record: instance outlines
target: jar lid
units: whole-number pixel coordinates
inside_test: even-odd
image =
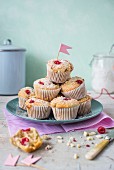
[[[3,45],[0,45],[0,52],[5,52],[18,51],[26,51],[26,49],[24,48],[20,48],[13,45],[12,46],[12,41],[10,39],[6,39],[5,41],[4,39]]]
[[[108,54],[110,53],[96,53],[98,54],[94,54],[93,57],[101,59],[99,58],[114,58],[114,53]]]

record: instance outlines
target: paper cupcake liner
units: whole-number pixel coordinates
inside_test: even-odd
[[[49,114],[50,114],[51,108],[48,106],[32,106],[31,108],[27,108],[28,117],[39,119],[43,119],[48,118]]]
[[[73,98],[78,100],[79,99],[84,98],[87,94],[86,88],[85,87],[85,83],[83,82],[79,87],[67,92],[60,92],[66,97],[68,97]]]
[[[19,107],[25,110],[27,110],[25,103],[27,100],[27,99],[20,97],[19,98]]]
[[[70,73],[72,73],[68,71],[66,72],[65,72],[61,73],[63,72],[58,72],[56,73],[49,69],[47,69],[47,76],[52,82],[59,83],[63,83],[67,80],[68,80],[69,77],[70,79]]]
[[[50,101],[56,97],[57,97],[57,96],[59,93],[61,89],[61,88],[53,90],[46,90],[35,87],[34,86],[35,90],[35,94],[36,98],[38,98],[46,101]]]
[[[91,100],[87,100],[89,101],[86,101],[80,104],[78,111],[78,115],[81,116],[85,115],[86,114],[90,113],[91,109]]]
[[[70,108],[52,108],[54,117],[56,120],[68,120],[75,119],[77,116],[77,111],[78,113],[79,104],[78,106]]]

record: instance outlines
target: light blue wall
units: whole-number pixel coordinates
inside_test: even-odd
[[[114,0],[0,0],[0,43],[7,38],[11,38],[16,45],[27,48],[26,58],[27,60],[27,85],[31,85],[34,80],[38,78],[46,76],[46,62],[50,59],[56,57],[58,50],[59,46],[61,42],[73,47],[70,51],[70,56],[60,54],[60,57],[70,60],[74,65],[75,69],[72,75],[78,75],[83,77],[86,81],[87,88],[90,89],[91,87],[91,68],[89,67],[89,63],[91,59],[93,54],[100,51],[108,51],[112,43],[114,43]]]

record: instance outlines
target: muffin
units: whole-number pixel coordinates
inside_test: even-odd
[[[87,95],[83,98],[78,100],[80,104],[78,111],[78,115],[81,116],[85,116],[83,115],[87,114],[91,112],[91,102],[92,98],[88,95]]]
[[[36,129],[31,127],[32,128],[18,130],[18,131],[14,136],[10,138],[10,142],[14,145],[16,146],[25,152],[32,152],[38,149],[42,144],[42,140],[39,135]]]
[[[31,97],[35,95],[34,92],[33,88],[29,87],[25,87],[21,89],[20,90],[18,93],[19,103],[19,107],[25,110],[26,110],[25,102]]]
[[[72,98],[77,99],[77,100],[82,98],[86,96],[87,92],[86,91],[84,79],[83,79],[80,77],[76,77],[78,76],[74,77],[71,78],[63,84],[61,86],[61,92],[65,97],[69,97]]]
[[[61,59],[57,60],[58,59],[53,59],[49,61],[48,60],[47,67],[47,76],[52,82],[59,83],[64,83],[69,77],[70,79],[70,74],[73,69],[73,66],[69,61]]]
[[[48,117],[50,113],[51,107],[50,109],[49,102],[39,99],[35,98],[30,98],[32,99],[28,99],[25,104],[27,109],[28,117],[39,119],[43,119],[48,118]]]
[[[54,116],[56,120],[66,120],[75,119],[77,117],[77,113],[79,106],[79,102],[75,99],[68,98],[61,96],[62,97],[58,97],[52,100],[50,104],[50,105],[52,108]]]
[[[59,85],[57,84],[52,83],[48,78],[42,78],[40,79],[39,79],[35,81],[33,87],[34,85],[35,94],[36,98],[38,98],[46,101],[50,101],[56,97],[60,91],[61,89]]]

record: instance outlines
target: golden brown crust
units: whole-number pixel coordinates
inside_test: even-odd
[[[62,73],[67,72],[71,72],[73,70],[73,66],[72,63],[68,62],[70,61],[59,59],[60,60],[54,59],[50,60],[49,59],[47,66],[48,69],[51,70],[56,73],[59,72],[64,72]],[[55,61],[59,61],[61,63],[59,64],[55,64]]]
[[[20,89],[18,93],[18,97],[19,97],[23,98],[28,99],[36,94],[34,94],[34,89],[30,87],[25,87],[21,89]]]
[[[79,103],[76,99],[72,99],[61,96],[62,97],[58,97],[52,100],[50,104],[51,107],[56,108],[69,108],[74,107],[79,105]]]
[[[80,104],[93,99],[92,98],[92,97],[88,95],[87,95],[83,98],[78,100]]]
[[[66,92],[76,89],[74,88],[78,88],[84,81],[85,80],[80,77],[76,77],[78,76],[74,77],[73,77],[68,80],[63,84],[61,86],[61,90],[62,92]],[[81,84],[77,82],[77,80],[82,81],[82,83]]]
[[[48,90],[52,90],[59,89],[60,88],[59,84],[55,84],[52,82],[47,78],[43,78],[36,80],[33,85],[34,87],[34,89],[38,89],[39,87],[39,89]]]
[[[43,143],[42,140],[39,135],[36,129],[31,127],[30,130],[31,131],[27,131],[19,130],[18,131],[14,136],[10,138],[10,142],[14,145],[21,149],[25,152],[32,152],[39,148],[42,144]],[[27,138],[29,141],[25,143],[22,143],[23,138]]]

